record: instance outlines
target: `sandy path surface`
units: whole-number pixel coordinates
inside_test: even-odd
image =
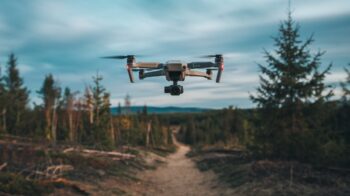
[[[142,178],[147,187],[147,193],[144,195],[156,195],[179,196],[198,195],[202,196],[204,195],[208,196],[215,195],[232,195],[232,193],[229,189],[218,186],[218,182],[213,172],[200,172],[196,167],[194,162],[185,155],[190,151],[189,147],[175,141],[174,142],[178,147],[177,152],[168,156],[166,159],[166,163],[153,171],[148,171],[142,174],[141,178]]]

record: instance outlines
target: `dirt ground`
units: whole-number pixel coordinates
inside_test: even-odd
[[[149,170],[144,172],[140,174],[140,178],[147,189],[144,195],[159,195],[184,196],[189,195],[193,196],[198,195],[205,195],[209,196],[214,195],[233,195],[233,191],[229,188],[223,185],[219,185],[217,180],[215,174],[210,171],[208,172],[200,172],[197,168],[194,162],[189,158],[185,155],[190,151],[190,147],[183,144],[179,143],[175,140],[174,142],[178,149],[174,154],[172,154],[165,158],[165,164],[162,165],[155,170]]]
[[[103,157],[93,157],[96,155],[82,154],[73,150],[71,155],[65,147],[50,150],[44,145],[39,145],[29,142],[19,142],[8,139],[6,140],[0,140],[0,151],[2,148],[0,163],[7,162],[9,166],[5,167],[7,172],[11,172],[10,166],[17,165],[27,169],[30,160],[31,165],[38,165],[46,160],[45,148],[50,154],[52,164],[71,164],[74,169],[65,175],[58,178],[43,180],[49,182],[54,181],[56,184],[53,191],[48,195],[150,195],[155,196],[159,195],[174,196],[179,195],[184,196],[189,195],[193,196],[198,195],[233,195],[233,190],[219,182],[214,172],[210,171],[203,172],[199,171],[194,161],[185,155],[190,151],[190,147],[177,142],[174,137],[173,143],[177,146],[176,152],[165,157],[151,151],[138,149],[140,153],[139,158],[145,161],[140,163],[132,160],[124,160],[123,163],[112,165],[118,167],[113,170],[113,176],[111,173],[111,164],[115,162],[114,157],[107,156]],[[29,154],[30,159],[22,159],[24,153]],[[7,193],[0,189],[0,195]],[[22,186],[14,184],[19,188]],[[55,159],[51,158],[54,154]],[[124,168],[130,168],[124,171]],[[31,153],[23,150],[26,149]]]

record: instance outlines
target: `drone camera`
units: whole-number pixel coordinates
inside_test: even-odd
[[[169,85],[171,86],[167,86],[164,88],[164,92],[166,93],[170,93],[172,95],[179,95],[183,93],[184,92],[183,90],[183,86],[179,85]]]

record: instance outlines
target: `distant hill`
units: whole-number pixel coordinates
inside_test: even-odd
[[[165,107],[161,107],[147,106],[147,111],[149,114],[153,114],[172,113],[196,113],[208,111],[213,109],[200,108],[192,107],[175,107],[171,106]],[[132,114],[135,114],[143,111],[144,106],[131,106],[130,109]],[[118,107],[112,107],[111,110],[112,114],[114,115],[118,115]],[[125,107],[121,107],[122,114],[127,112]]]

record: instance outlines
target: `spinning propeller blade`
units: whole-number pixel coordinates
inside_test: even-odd
[[[204,55],[198,57],[200,58],[218,58],[222,57],[222,54],[215,54],[213,55]]]
[[[145,57],[145,55],[117,55],[113,56],[105,56],[100,58],[111,59],[125,59],[130,58],[141,57]]]
[[[216,69],[218,70],[216,78],[216,82],[218,83],[220,82],[222,73],[224,69],[224,62],[223,55],[221,54],[216,54],[212,55],[204,55],[199,57],[202,58],[215,58],[215,62],[218,68]]]

